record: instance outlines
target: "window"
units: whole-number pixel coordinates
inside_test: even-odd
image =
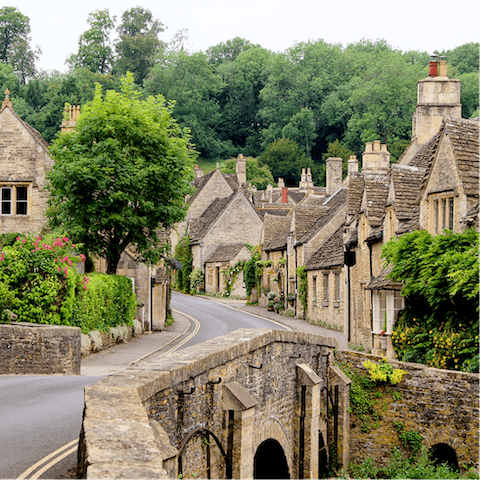
[[[317,300],[317,276],[313,276],[312,289],[313,287],[313,302],[316,302]]]
[[[1,215],[28,215],[28,186],[24,185],[19,186],[2,186],[1,189],[1,210],[0,208]]]
[[[453,230],[454,224],[454,197],[452,196],[446,197],[436,198],[431,201],[432,209],[433,216],[431,226],[432,227],[431,231],[435,234],[442,233],[444,229],[448,229]]]
[[[454,212],[454,197],[449,197],[449,204],[448,202],[449,208],[449,215],[448,228],[451,230],[453,230]]]
[[[401,295],[400,291],[396,290],[377,290],[373,292],[373,332],[378,334],[383,331],[388,334],[392,333],[394,325],[399,313],[404,307],[404,299]]]
[[[328,306],[329,294],[329,275],[324,273],[323,278],[323,303],[324,306]]]
[[[341,280],[341,276],[340,273],[335,273],[335,292],[334,305],[335,307],[339,307],[340,301]]]

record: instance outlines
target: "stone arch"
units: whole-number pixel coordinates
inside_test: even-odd
[[[268,418],[261,423],[256,429],[254,433],[253,449],[254,455],[262,443],[268,440],[276,440],[282,448],[285,455],[290,474],[292,475],[293,458],[292,451],[288,438],[280,422],[274,418]]]
[[[274,439],[268,439],[261,443],[254,455],[254,466],[253,479],[290,479],[290,472],[284,450],[282,448],[279,442]]]
[[[459,471],[459,467],[458,458],[455,449],[449,445],[445,443],[440,443],[435,445],[430,449],[430,453],[432,460],[434,460],[436,464],[446,463],[449,467],[455,470]]]
[[[446,445],[454,450],[457,457],[458,465],[461,465],[465,463],[469,463],[472,459],[470,453],[471,448],[465,443],[464,439],[457,436],[458,432],[454,429],[445,425],[443,428],[434,430],[427,433],[418,432],[424,436],[424,446],[431,452],[436,445],[442,444]]]

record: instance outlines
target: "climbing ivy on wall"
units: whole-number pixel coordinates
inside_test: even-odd
[[[303,315],[305,319],[308,308],[308,280],[307,273],[305,269],[305,265],[298,267],[296,271],[298,279],[298,297],[302,305],[303,309]]]
[[[175,257],[183,266],[176,272],[175,279],[175,287],[185,293],[190,293],[190,275],[192,271],[192,263],[193,259],[191,251],[189,234],[187,232],[180,240],[175,248]]]

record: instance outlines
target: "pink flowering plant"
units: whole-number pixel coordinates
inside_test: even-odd
[[[83,289],[88,288],[88,278],[78,273],[76,265],[85,261],[85,256],[78,251],[78,245],[73,244],[67,236],[56,236],[51,234],[43,237],[36,235],[19,235],[12,245],[5,246],[0,253],[0,282],[9,293],[9,303],[3,306],[18,315],[18,321],[48,324],[71,325],[73,311],[76,295]]]

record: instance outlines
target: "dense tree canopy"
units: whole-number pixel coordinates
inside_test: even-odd
[[[251,184],[257,187],[258,190],[265,190],[269,184],[272,185],[275,183],[269,168],[267,165],[260,166],[257,159],[250,157],[245,157],[247,168],[246,172],[247,174],[247,184]],[[232,174],[236,173],[236,160],[235,158],[227,160],[221,168],[221,172],[227,174]]]
[[[191,187],[194,153],[190,147],[188,134],[180,130],[161,96],[140,99],[141,94],[134,90],[133,76],[129,74],[122,81],[121,92],[109,91],[103,97],[101,86],[97,86],[93,101],[84,106],[73,132],[62,132],[51,146],[50,153],[56,162],[49,175],[50,183],[50,206],[48,215],[53,226],[65,229],[75,242],[84,244],[84,248],[90,255],[104,257],[107,261],[107,273],[115,273],[121,254],[129,244],[135,246],[141,260],[157,262],[165,247],[159,241],[157,229],[183,220],[186,210],[184,200]]]

